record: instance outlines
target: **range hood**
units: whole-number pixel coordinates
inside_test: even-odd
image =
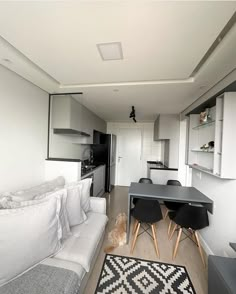
[[[53,131],[54,134],[69,135],[81,136],[90,137],[90,134],[86,133],[87,132],[79,131],[74,129],[66,128],[54,128]]]

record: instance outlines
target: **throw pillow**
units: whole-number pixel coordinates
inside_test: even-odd
[[[82,207],[81,203],[82,185],[77,183],[72,186],[68,186],[67,189],[67,200],[66,207],[68,215],[69,222],[70,226],[78,225],[84,222],[87,218],[87,217]]]
[[[86,214],[90,209],[90,189],[92,181],[92,179],[90,178],[82,180],[79,182],[82,186],[81,197],[81,203],[82,207]]]
[[[31,268],[46,258],[55,254],[60,249],[61,245],[58,236],[61,229],[59,217],[61,202],[59,198],[54,197],[35,205],[22,208],[0,210],[0,236],[1,240],[0,245],[0,254],[1,258],[0,267],[0,286],[1,286]]]
[[[18,202],[24,201],[31,200],[38,196],[42,195],[42,194],[46,193],[59,189],[63,188],[63,187],[65,184],[65,179],[61,176],[51,181],[45,182],[37,186],[32,187],[28,189],[18,191],[10,193],[9,196],[11,196],[13,201],[20,201]]]

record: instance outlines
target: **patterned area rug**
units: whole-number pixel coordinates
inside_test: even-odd
[[[105,258],[95,293],[100,294],[110,294],[108,293],[117,294],[171,294],[196,294],[193,286],[186,270],[185,267],[176,265],[157,262],[150,261],[127,257],[107,254]]]

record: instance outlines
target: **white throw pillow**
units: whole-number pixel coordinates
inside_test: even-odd
[[[66,189],[62,189],[60,190],[54,191],[37,196],[32,200],[22,201],[21,202],[17,201],[12,201],[12,197],[14,200],[14,197],[8,196],[6,196],[0,199],[0,209],[12,209],[16,208],[29,206],[34,205],[40,203],[48,198],[53,197],[58,197],[61,201],[60,219],[62,230],[62,239],[65,239],[71,234],[67,211],[66,207],[67,197],[67,191]]]
[[[81,197],[81,203],[82,207],[86,214],[90,209],[90,189],[92,181],[92,179],[90,178],[82,180],[79,182],[82,186]]]
[[[82,185],[77,183],[77,184],[67,187],[67,200],[66,207],[68,215],[69,222],[70,226],[78,225],[84,222],[87,218],[87,217],[82,207],[81,203]]]
[[[19,275],[33,267],[46,258],[58,252],[61,246],[59,238],[61,228],[59,218],[61,202],[59,198],[54,197],[35,205],[22,208],[0,210],[0,286],[8,282]]]
[[[11,196],[13,201],[20,201],[18,202],[24,201],[31,200],[35,198],[36,197],[49,192],[63,188],[63,187],[65,184],[65,179],[61,176],[51,181],[45,182],[37,186],[31,187],[31,188],[10,193],[9,196]]]
[[[65,239],[71,234],[67,210],[66,208],[67,198],[67,189],[62,189],[60,190],[59,190],[48,193],[35,197],[34,200],[20,202],[21,206],[27,206],[36,204],[42,202],[42,200],[49,198],[55,197],[59,197],[61,200],[61,208],[59,216],[60,216],[60,220],[62,231],[62,239]]]

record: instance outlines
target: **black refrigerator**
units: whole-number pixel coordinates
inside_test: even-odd
[[[97,143],[92,145],[93,156],[93,160],[95,164],[105,164],[106,166],[105,181],[105,191],[107,192],[111,192],[115,184],[116,159],[116,136],[112,134],[104,134],[97,132],[96,135],[96,141]]]

